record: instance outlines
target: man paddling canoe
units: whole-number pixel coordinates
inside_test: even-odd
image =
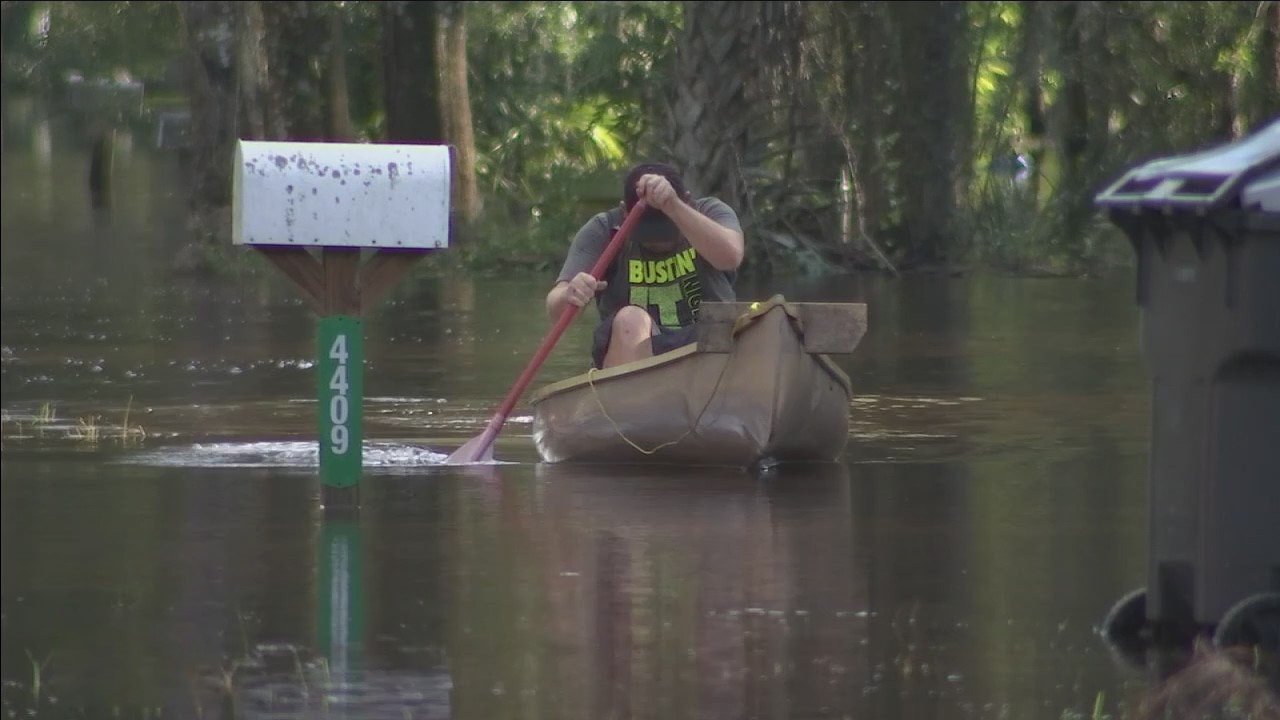
[[[734,209],[715,197],[693,198],[675,167],[658,163],[642,163],[629,170],[624,181],[624,199],[619,207],[595,215],[578,230],[555,284],[546,297],[546,310],[553,323],[569,304],[582,307],[595,298],[600,319],[593,336],[592,358],[595,368],[609,367],[665,352],[695,341],[694,325],[701,302],[734,302],[736,274],[744,256],[744,240],[739,219]],[[618,257],[597,281],[589,271],[626,216],[640,199],[648,206]]]

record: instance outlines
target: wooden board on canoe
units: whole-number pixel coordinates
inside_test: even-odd
[[[851,385],[848,377],[827,354],[853,351],[866,329],[865,305],[858,303],[790,303],[779,295],[763,303],[705,303],[699,311],[699,341],[654,357],[606,369],[588,372],[542,388],[531,397],[534,442],[543,462],[662,463],[745,467],[791,461],[832,461],[838,459],[848,439]]]

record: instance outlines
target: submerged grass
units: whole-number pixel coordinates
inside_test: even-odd
[[[48,654],[43,661],[38,661],[30,651],[26,650],[26,654],[30,662],[32,669],[32,698],[34,705],[38,707],[41,701],[42,683],[41,679],[44,670],[47,666],[52,656]]]
[[[112,442],[124,447],[136,446],[147,440],[147,432],[141,425],[133,422],[132,417],[133,396],[130,396],[118,424],[104,423],[101,415],[94,413],[79,416],[73,421],[63,421],[58,418],[56,407],[52,401],[43,402],[32,414],[15,414],[5,411],[0,426],[0,440],[7,446],[13,443],[38,443],[68,440],[87,446],[97,446],[105,442]]]

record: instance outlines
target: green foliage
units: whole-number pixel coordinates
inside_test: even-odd
[[[1132,260],[1131,253],[1094,211],[1090,198],[1106,183],[1137,163],[1222,142],[1246,132],[1263,117],[1267,92],[1256,72],[1263,15],[1257,2],[1200,3],[1121,2],[1083,5],[1072,27],[1084,37],[1087,66],[1094,72],[1086,78],[1088,124],[1087,147],[1077,175],[1070,174],[1063,158],[1061,102],[1066,77],[1070,72],[1058,26],[1029,28],[1023,2],[971,3],[971,30],[974,35],[974,141],[970,147],[975,173],[966,185],[965,226],[970,235],[960,246],[967,261],[1019,272],[1078,273]],[[1025,111],[1028,52],[1024,43],[1041,56],[1038,87],[1049,118],[1047,137],[1032,136]],[[1028,181],[1018,184],[998,163],[1016,152],[1033,161]]]
[[[183,48],[176,4],[163,2],[6,2],[4,29],[4,82],[7,88],[51,89],[76,74],[88,81],[130,79],[161,85],[169,80],[172,68],[180,59]]]
[[[1259,2],[1030,3],[1003,1],[965,4],[965,21],[952,29],[965,65],[967,94],[947,129],[955,135],[957,212],[945,255],[955,263],[1021,272],[1080,273],[1130,259],[1090,203],[1100,185],[1138,162],[1231,139],[1280,114],[1280,92],[1274,76],[1274,8]],[[672,72],[685,32],[682,2],[462,2],[467,15],[469,83],[483,213],[460,246],[473,269],[516,262],[535,269],[555,266],[581,222],[618,200],[620,173],[632,162],[649,157],[668,132]],[[761,117],[751,119],[751,141],[742,168],[752,195],[742,214],[752,225],[753,261],[786,273],[817,273],[839,266],[883,266],[865,240],[898,261],[911,250],[907,201],[920,177],[917,149],[930,131],[927,123],[913,123],[923,104],[910,88],[923,87],[909,74],[928,15],[871,2],[767,4],[805,22],[766,28],[771,51],[742,54],[768,67],[741,69]],[[143,81],[148,99],[177,90],[185,51],[176,2],[5,2],[3,6],[3,92],[59,90],[66,79]],[[345,35],[350,111],[361,139],[384,137],[381,4],[325,1],[311,5],[320,20],[338,12]],[[322,77],[326,36],[298,52],[304,69]],[[1019,182],[1001,164],[1017,152],[1031,161],[1029,177]],[[294,45],[324,32],[296,29]]]
[[[469,3],[470,84],[478,158],[478,172],[489,208],[480,228],[485,229],[473,250],[479,257],[490,254],[485,250],[504,248],[507,261],[514,257],[537,266],[561,256],[571,236],[590,214],[615,202],[620,195],[620,169],[644,154],[643,140],[653,133],[664,69],[669,60],[679,9],[673,2],[570,3],[495,3]],[[508,228],[500,235],[495,225]]]
[[[970,6],[970,23],[974,41],[974,112],[980,123],[975,134],[973,167],[987,169],[999,158],[1003,158],[1012,150],[1025,151],[1026,147],[1019,147],[1019,141],[1027,134],[1025,116],[1018,112],[1019,90],[1017,84],[1018,46],[1020,41],[1023,12],[1018,2],[998,2]]]

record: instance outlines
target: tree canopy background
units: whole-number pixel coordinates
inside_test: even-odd
[[[1091,199],[1103,185],[1137,162],[1226,142],[1280,117],[1280,3],[1274,2],[537,2],[3,2],[3,97],[32,96],[54,113],[96,87],[145,87],[145,115],[187,110],[191,213],[209,215],[228,204],[231,148],[237,138],[448,143],[458,149],[454,196],[460,254],[476,270],[501,262],[544,268],[558,263],[570,237],[589,214],[618,201],[622,171],[636,160],[666,160],[681,166],[696,193],[717,195],[739,209],[749,236],[748,272],[816,272],[874,268],[890,271],[991,269],[1029,273],[1086,274],[1129,263],[1128,247],[1096,213]],[[215,220],[207,243],[226,237]]]

